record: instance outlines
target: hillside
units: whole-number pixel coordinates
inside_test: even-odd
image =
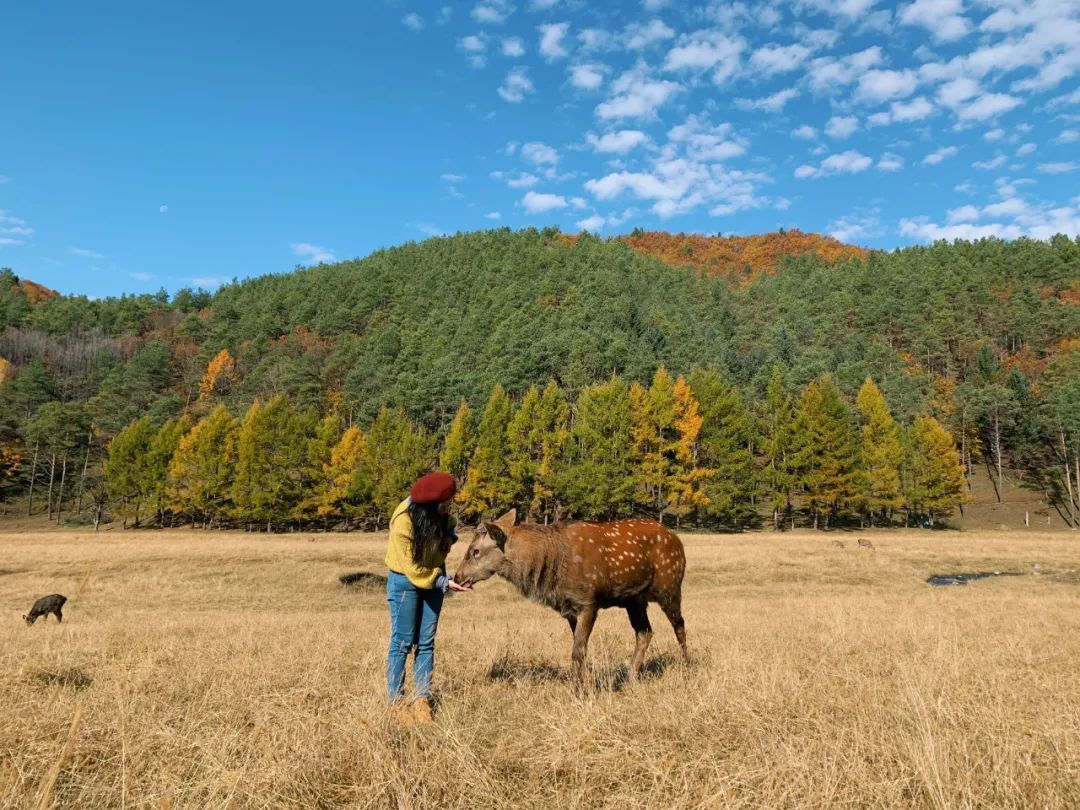
[[[613,377],[648,383],[661,365],[677,375],[701,366],[716,368],[750,406],[760,403],[774,366],[795,395],[812,381],[831,374],[849,404],[867,376],[875,379],[895,416],[904,424],[927,412],[946,422],[966,457],[1001,453],[1006,462],[1025,471],[1026,483],[1057,497],[1068,483],[1060,477],[1061,454],[1071,458],[1080,363],[1080,243],[1071,239],[962,242],[871,253],[799,232],[737,240],[638,233],[624,238],[568,237],[553,229],[501,229],[426,240],[376,252],[366,258],[243,280],[217,290],[93,300],[77,296],[37,296],[9,270],[0,286],[0,356],[6,364],[0,386],[0,410],[5,446],[18,456],[58,425],[88,424],[96,455],[125,426],[146,413],[155,425],[194,409],[207,389],[236,416],[252,403],[285,393],[293,406],[316,416],[329,413],[366,428],[384,407],[396,408],[441,437],[462,398],[479,410],[497,383],[516,399],[531,385],[554,380],[572,403],[587,386]],[[707,272],[667,264],[682,243]],[[7,484],[17,493],[26,481],[14,472]]]

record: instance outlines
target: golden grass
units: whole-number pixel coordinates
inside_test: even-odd
[[[1067,534],[874,532],[875,552],[856,548],[853,534],[686,536],[689,565],[683,603],[694,664],[682,668],[671,629],[655,606],[650,611],[656,634],[643,681],[621,685],[633,638],[624,612],[604,611],[589,651],[596,692],[576,698],[568,684],[569,630],[554,612],[526,602],[499,581],[447,601],[438,638],[436,679],[442,704],[433,727],[408,731],[394,724],[384,706],[383,663],[389,623],[382,593],[342,589],[337,575],[352,570],[380,571],[384,539],[374,535],[262,535],[181,533],[56,533],[0,536],[0,803],[5,807],[933,807],[1079,807],[1080,796],[1080,538]],[[36,596],[57,590],[70,596],[61,627],[51,618],[28,629],[19,618]],[[928,574],[997,569],[1027,574],[935,590],[923,583]],[[838,535],[848,548],[829,546]]]

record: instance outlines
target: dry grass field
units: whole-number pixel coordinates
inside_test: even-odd
[[[0,805],[7,807],[768,807],[1080,808],[1080,537],[1068,534],[876,532],[873,551],[856,547],[857,534],[685,536],[689,567],[683,600],[694,663],[681,666],[670,627],[655,606],[650,611],[656,634],[642,682],[622,684],[633,636],[624,612],[604,611],[589,648],[594,694],[577,698],[568,681],[570,631],[556,613],[525,601],[496,580],[446,602],[438,638],[436,679],[441,704],[435,725],[409,731],[394,724],[384,706],[383,663],[389,625],[383,592],[339,586],[338,575],[359,569],[380,572],[384,539],[376,535],[258,535],[115,531],[0,534]],[[20,618],[36,596],[56,591],[70,596],[62,626],[52,618],[28,628]],[[924,584],[929,574],[997,569],[1024,573],[940,589]]]

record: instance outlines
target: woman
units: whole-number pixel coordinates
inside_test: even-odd
[[[448,514],[456,489],[454,478],[446,473],[432,472],[421,477],[411,486],[410,495],[394,511],[390,521],[389,542],[385,562],[389,569],[387,593],[391,618],[391,635],[386,670],[389,699],[405,720],[426,723],[431,721],[430,689],[434,657],[435,634],[445,591],[470,591],[446,575],[445,559],[456,538],[453,519]],[[415,700],[410,708],[405,699],[405,666],[409,651],[414,646],[416,650],[414,665]]]

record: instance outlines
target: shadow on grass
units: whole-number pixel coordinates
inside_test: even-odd
[[[505,655],[492,663],[488,673],[490,680],[521,685],[531,685],[560,682],[573,686],[572,669],[568,666],[558,666],[548,661],[522,660]],[[589,668],[589,678],[592,691],[597,692],[609,691],[617,693],[629,685],[629,663],[613,668]],[[660,677],[670,668],[684,665],[679,655],[664,653],[646,660],[639,674],[639,680],[645,681]]]
[[[76,667],[71,668],[45,669],[38,671],[37,678],[44,686],[59,686],[70,687],[78,691],[88,688],[93,682],[93,677],[86,671]]]
[[[370,572],[356,572],[352,573],[346,573],[339,576],[339,582],[344,586],[351,590],[364,592],[385,590],[387,583],[387,577],[383,575]]]

